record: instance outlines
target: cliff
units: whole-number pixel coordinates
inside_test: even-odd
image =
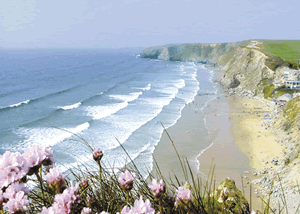
[[[280,84],[283,74],[283,70],[280,66],[273,70],[268,67],[266,62],[269,58],[258,46],[259,42],[254,40],[247,41],[231,43],[207,44],[179,44],[153,47],[147,48],[141,53],[141,57],[154,59],[176,61],[188,61],[206,63],[221,67],[224,73],[220,83],[232,91],[252,96],[255,95],[262,97],[264,88],[263,80],[270,79],[274,85]]]

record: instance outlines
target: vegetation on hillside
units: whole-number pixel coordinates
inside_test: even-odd
[[[293,69],[297,69],[299,68],[300,58],[300,40],[261,40],[259,41],[264,43],[260,46],[261,50],[269,56],[269,59],[266,60],[266,64],[270,69],[274,70],[278,67],[281,66],[285,66],[289,67]]]
[[[300,108],[300,97],[297,97],[290,100],[289,101],[286,105],[283,111],[285,116],[286,120],[284,124],[285,129],[287,130],[293,127],[298,125],[299,124]]]

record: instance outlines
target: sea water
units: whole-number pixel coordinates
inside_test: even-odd
[[[139,58],[136,51],[119,49],[109,50],[82,49],[27,49],[20,50],[14,49],[1,49],[0,54],[0,152],[1,156],[6,150],[23,152],[29,149],[35,144],[43,146],[50,146],[54,151],[56,158],[56,166],[66,170],[80,164],[88,165],[93,163],[92,152],[85,142],[93,148],[101,148],[104,152],[103,163],[116,169],[121,168],[130,161],[120,144],[124,147],[130,157],[146,178],[147,175],[146,167],[150,172],[153,167],[153,160],[152,155],[163,133],[162,123],[167,128],[175,124],[181,116],[182,109],[188,104],[192,102],[197,94],[203,96],[203,104],[212,98],[204,95],[216,94],[215,87],[211,81],[212,73],[201,64],[196,64],[192,62],[176,62],[153,60]],[[203,143],[203,149],[210,145],[207,141]]]

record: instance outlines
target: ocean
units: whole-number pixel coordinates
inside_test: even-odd
[[[153,169],[153,160],[152,155],[163,133],[162,122],[167,129],[175,124],[180,117],[184,107],[193,102],[196,95],[201,97],[201,102],[198,111],[202,111],[208,101],[216,98],[216,86],[212,81],[213,73],[202,65],[191,62],[173,62],[139,58],[137,50],[123,49],[105,50],[85,49],[0,49],[0,152],[1,156],[6,150],[23,152],[35,144],[52,147],[56,157],[56,165],[64,171],[79,164],[93,164],[92,153],[83,141],[88,143],[94,148],[99,148],[103,150],[104,156],[102,160],[106,166],[110,166],[116,169],[121,168],[130,161],[119,143],[123,146],[145,177],[147,177],[147,170]],[[205,149],[212,144],[207,141],[201,143],[201,148]],[[204,129],[206,122],[202,120]]]

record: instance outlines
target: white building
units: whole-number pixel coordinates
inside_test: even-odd
[[[284,84],[286,88],[295,89],[300,89],[300,72],[299,70],[285,69],[284,72],[284,79],[283,84]]]

